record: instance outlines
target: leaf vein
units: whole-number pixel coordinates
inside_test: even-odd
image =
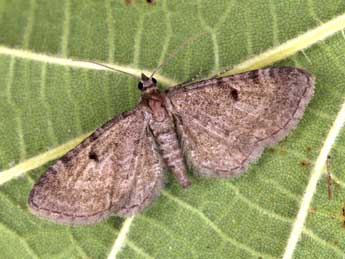
[[[165,13],[166,21],[166,37],[165,37],[163,46],[161,54],[158,62],[158,66],[163,63],[167,53],[170,41],[172,34],[172,28],[170,14],[169,10],[167,6],[167,0],[164,0],[163,3],[163,12]]]
[[[19,240],[19,241],[23,246],[31,257],[34,258],[39,259],[39,257],[36,253],[30,246],[26,240],[14,230],[9,228],[9,227],[4,224],[0,222],[0,229],[1,227],[3,231],[8,233],[13,236],[15,236],[13,237]]]
[[[309,13],[310,13],[312,18],[321,24],[322,24],[322,22],[317,16],[314,10],[313,2],[312,0],[308,0],[307,2],[308,8]]]
[[[51,117],[50,109],[46,99],[46,86],[47,78],[46,80],[47,68],[47,63],[43,63],[42,65],[40,79],[40,96],[45,110],[48,115],[46,119],[47,120],[48,128],[47,127],[48,135],[49,138],[52,142],[53,146],[59,145],[58,144],[58,143],[56,135],[54,131],[54,128],[52,124]]]
[[[276,10],[274,5],[272,1],[273,0],[269,0],[268,3],[270,8],[269,9],[270,13],[272,17],[272,25],[273,41],[273,45],[279,45],[279,29],[277,19]]]
[[[114,40],[114,35],[113,20],[111,4],[111,0],[106,0],[105,5],[106,5],[107,15],[107,19],[108,37],[108,43],[109,47],[108,54],[108,61],[109,63],[113,63],[114,61],[114,53],[115,49]]]
[[[139,60],[140,50],[141,42],[141,38],[143,29],[143,25],[145,17],[145,15],[139,15],[139,18],[137,32],[135,36],[134,43],[134,49],[133,60],[133,64],[136,68],[138,66]]]
[[[18,137],[20,154],[20,159],[21,161],[25,160],[27,155],[26,152],[26,147],[25,143],[24,138],[23,128],[21,120],[21,114],[20,110],[16,107],[15,103],[13,100],[11,90],[13,85],[14,77],[15,65],[16,61],[15,58],[11,58],[10,64],[6,86],[7,99],[8,103],[12,106],[16,114],[14,118],[17,127],[16,128]]]
[[[249,15],[247,11],[247,8],[244,8],[242,9],[244,13],[243,16],[244,19],[243,20],[245,24],[247,29],[245,31],[246,38],[246,42],[247,56],[251,56],[253,53],[253,44],[251,36],[251,32],[250,31],[251,27],[249,23]]]
[[[76,127],[78,134],[81,134],[83,131],[80,118],[80,111],[78,103],[74,100],[77,100],[72,94],[71,88],[67,86],[66,88],[65,86],[66,96],[73,107],[75,121]],[[68,77],[67,81],[70,81],[70,77],[71,71],[69,67],[66,67],[65,72],[66,70],[66,76]]]
[[[232,9],[235,5],[236,4],[234,0],[233,0],[228,3],[228,7],[226,9],[222,14],[220,18],[219,17],[218,21],[214,27],[214,29],[217,33],[218,32],[220,28],[224,23],[229,16],[230,13]]]
[[[270,49],[247,60],[235,66],[230,70],[222,73],[222,77],[223,76],[240,73],[246,71],[261,68],[293,55],[299,51],[307,48],[320,41],[322,41],[336,33],[342,31],[345,27],[345,13],[321,25],[285,42],[280,45]]]
[[[314,193],[316,192],[317,184],[323,173],[323,169],[328,155],[336,139],[345,123],[345,102],[344,102],[332,126],[329,131],[328,135],[322,147],[313,169],[311,173],[311,176],[304,195],[296,218],[291,231],[284,254],[284,259],[288,259],[292,258],[292,256],[300,237],[308,214],[308,210],[312,201]]]
[[[203,18],[200,10],[202,5],[200,1],[201,0],[198,0],[198,6],[197,10],[198,18],[202,27],[204,28],[204,30],[210,33],[213,46],[214,62],[214,71],[219,71],[219,49],[217,40],[217,36],[215,31],[212,27],[207,24]]]
[[[77,250],[77,251],[81,256],[83,258],[89,258],[89,256],[87,254],[77,241],[74,236],[72,232],[71,227],[68,227],[67,231],[70,238],[72,245],[73,243]]]
[[[84,61],[78,61],[67,58],[62,58],[62,57],[46,55],[47,54],[36,53],[22,49],[18,49],[10,48],[0,45],[0,55],[10,56],[13,58],[17,57],[17,58],[49,63],[68,67],[89,69],[96,70],[104,70],[108,71],[109,69],[103,67],[96,64]],[[112,64],[104,64],[119,70],[121,70],[138,77],[139,78],[142,72],[146,74],[151,74],[152,71],[130,67],[128,66]],[[162,83],[168,85],[175,85],[178,83],[170,78],[167,78],[157,74],[155,77]]]
[[[301,196],[295,194],[290,190],[287,189],[282,186],[277,182],[272,179],[262,179],[261,181],[265,182],[265,183],[281,192],[283,194],[287,196],[297,202],[300,202],[301,198]]]
[[[332,173],[332,180],[333,180],[343,188],[345,188],[345,182],[344,182],[338,178],[334,175]]]
[[[1,185],[27,172],[43,165],[49,161],[53,160],[61,156],[81,142],[84,139],[92,133],[86,133],[59,146],[55,148],[36,156],[21,162],[15,166],[4,171],[0,172],[0,185]]]
[[[63,27],[63,32],[61,44],[61,51],[63,56],[66,57],[68,56],[68,41],[70,29],[71,4],[70,0],[65,0],[64,16]]]
[[[333,250],[334,251],[343,258],[345,258],[345,254],[342,250],[330,243],[319,237],[314,233],[310,230],[305,228],[303,228],[303,233],[310,237],[325,247],[327,247]]]
[[[187,248],[188,251],[192,253],[195,258],[197,258],[197,255],[194,250],[190,249],[190,245],[188,244],[189,240],[187,240],[182,236],[177,234],[176,232],[174,233],[164,225],[160,224],[160,222],[150,217],[148,217],[143,214],[139,216],[139,218],[156,227],[160,229],[168,235],[174,243],[178,242],[179,243],[183,246]]]
[[[24,32],[23,43],[23,48],[29,48],[30,39],[32,32],[35,18],[36,2],[35,0],[31,0],[30,3],[29,15],[27,19],[27,24]]]
[[[127,245],[138,254],[145,258],[149,259],[153,259],[155,258],[145,252],[144,250],[143,252],[143,249],[135,245],[131,240],[127,240]]]
[[[292,223],[293,221],[293,219],[282,216],[273,212],[271,212],[267,210],[253,202],[248,199],[240,193],[239,189],[235,187],[232,183],[228,182],[226,182],[225,185],[229,187],[230,187],[231,190],[235,192],[236,195],[239,199],[250,207],[271,218],[284,222],[288,223]]]
[[[198,209],[190,205],[169,193],[163,190],[162,192],[161,192],[163,196],[165,196],[170,199],[176,203],[180,206],[192,212],[192,213],[197,215],[213,230],[225,241],[233,245],[238,248],[243,250],[249,253],[254,256],[258,257],[269,258],[276,258],[273,256],[268,254],[264,254],[253,249],[245,244],[241,243],[238,241],[230,237],[226,234],[202,212]]]
[[[126,239],[127,239],[127,235],[129,231],[131,225],[134,219],[134,216],[127,218],[123,223],[121,228],[116,239],[108,256],[108,259],[116,259],[116,258],[118,254],[126,243],[127,242],[128,243]]]

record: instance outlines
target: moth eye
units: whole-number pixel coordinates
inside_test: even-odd
[[[98,157],[96,153],[94,151],[90,151],[89,155],[89,159],[93,160],[98,161]]]
[[[152,81],[155,85],[157,82],[158,81],[154,78],[152,78]]]
[[[141,91],[143,88],[143,83],[141,82],[138,83],[138,87]]]
[[[236,89],[232,88],[230,94],[232,98],[236,101],[238,100],[239,96],[238,95],[238,91]]]

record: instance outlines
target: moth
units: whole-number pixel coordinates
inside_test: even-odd
[[[113,215],[127,217],[140,212],[157,197],[164,184],[164,170],[170,170],[180,185],[185,188],[191,185],[187,175],[188,168],[198,176],[225,178],[235,177],[246,171],[248,165],[261,155],[265,147],[276,143],[284,138],[297,124],[303,115],[306,107],[313,95],[314,87],[314,77],[304,70],[292,67],[280,67],[255,70],[231,76],[219,77],[180,85],[164,91],[158,90],[156,78],[142,74],[138,86],[141,92],[139,104],[131,110],[121,114],[103,125],[81,143],[58,160],[50,167],[34,186],[29,196],[28,203],[32,213],[42,218],[65,224],[87,224],[94,223]]]

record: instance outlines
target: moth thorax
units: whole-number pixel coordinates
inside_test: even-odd
[[[138,86],[139,90],[144,91],[151,89],[156,89],[157,87],[157,80],[155,78],[151,77],[150,78],[146,76],[146,75],[142,73],[141,79],[138,84]]]

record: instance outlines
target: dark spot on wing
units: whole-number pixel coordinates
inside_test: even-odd
[[[70,157],[68,152],[67,154],[60,158],[60,161],[65,164],[69,162],[71,158],[71,155]]]
[[[216,84],[217,86],[221,86],[224,85],[224,82],[222,78],[216,78]]]
[[[231,87],[230,94],[233,100],[238,101],[239,97],[238,91],[236,89],[232,88]]]
[[[259,70],[252,70],[254,71],[250,71],[246,73],[247,78],[252,80],[254,84],[260,84],[259,74]]]
[[[97,152],[91,151],[89,153],[89,159],[93,160],[98,161],[98,155],[95,153]]]

